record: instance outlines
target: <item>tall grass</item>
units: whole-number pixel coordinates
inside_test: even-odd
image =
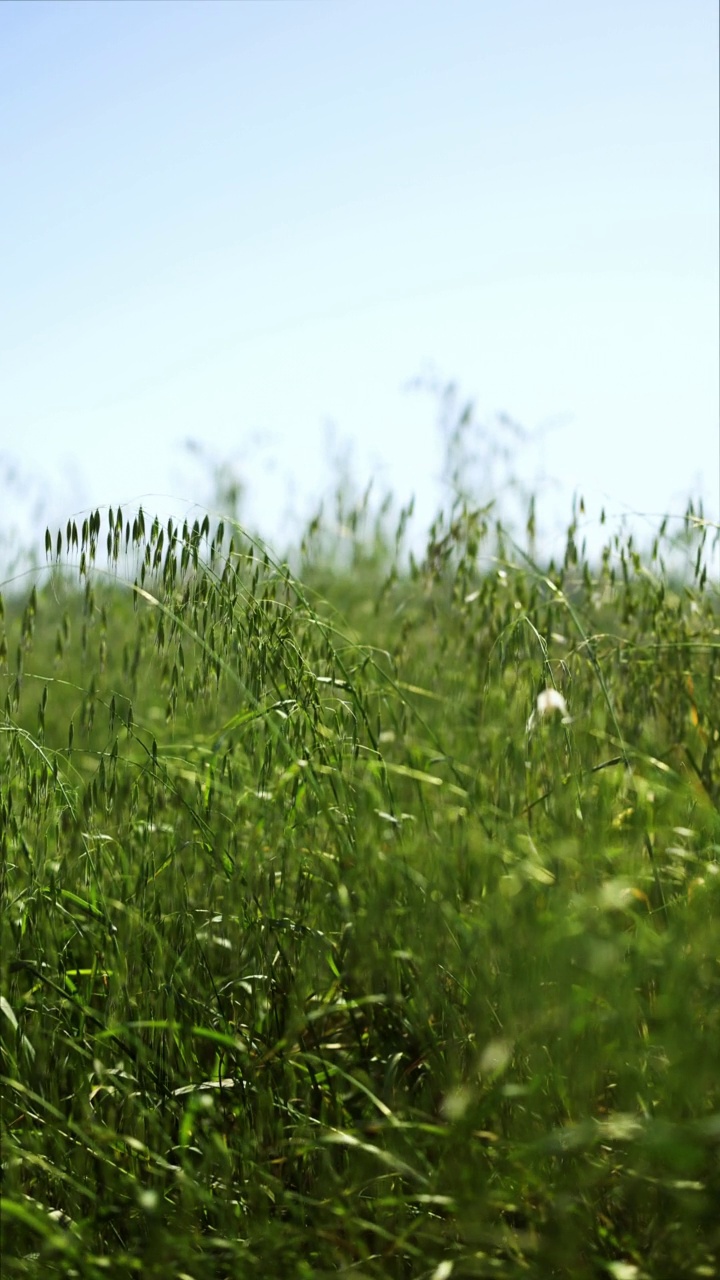
[[[396,536],[361,540],[340,559],[315,522],[294,573],[235,525],[154,523],[111,510],[47,537],[48,575],[5,603],[0,771],[3,1275],[14,1276],[231,1278],[246,1277],[696,1277],[720,1274],[720,817],[718,592],[707,572],[708,524],[690,510],[675,539],[664,526],[647,554],[613,534],[596,565],[586,559],[576,511],[561,562],[543,566],[463,497],[431,529],[424,557],[402,558],[403,513]],[[538,696],[557,689],[554,711]]]

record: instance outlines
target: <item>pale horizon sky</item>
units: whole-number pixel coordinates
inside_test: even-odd
[[[441,497],[442,459],[435,401],[407,387],[419,375],[455,382],[485,423],[502,411],[534,434],[513,460],[524,479],[539,482],[541,517],[551,529],[568,518],[573,491],[584,494],[589,512],[681,513],[689,496],[703,497],[708,517],[720,520],[718,16],[716,0],[612,0],[603,6],[532,0],[302,0],[258,3],[6,1],[0,8],[0,73],[3,259],[0,268],[0,540],[42,539],[45,523],[109,503],[184,514],[184,502],[209,503],[212,466],[238,473],[246,485],[246,518],[282,552],[333,477],[334,458],[345,457],[358,491],[375,475],[378,494],[390,487],[402,504],[414,493],[421,525],[431,518]],[[189,438],[201,444],[207,464],[186,448]]]

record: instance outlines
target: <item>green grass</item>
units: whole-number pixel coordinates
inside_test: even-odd
[[[406,562],[381,530],[346,554],[310,531],[295,575],[235,527],[161,527],[111,511],[48,537],[49,572],[5,601],[0,762],[3,1275],[43,1277],[323,1277],[696,1277],[720,1275],[720,631],[717,588],[708,577],[708,524],[690,513],[673,541],[665,527],[645,555],[616,534],[592,566],[573,517],[562,563],[542,566],[462,501],[432,527],[424,560]],[[547,687],[562,692],[568,712],[537,713],[537,695]]]

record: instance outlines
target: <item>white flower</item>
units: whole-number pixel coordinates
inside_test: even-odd
[[[567,714],[567,707],[565,699],[561,693],[553,687],[544,689],[538,696],[537,701],[537,710],[540,716],[554,710],[559,710],[563,716]]]
[[[528,733],[532,730],[538,718],[542,718],[554,711],[559,711],[562,717],[566,717],[568,713],[567,705],[565,699],[561,693],[553,687],[549,687],[542,690],[538,695],[535,709],[528,720],[526,728]]]

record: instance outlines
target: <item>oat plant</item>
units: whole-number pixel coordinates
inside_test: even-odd
[[[583,549],[582,504],[574,511],[561,561],[538,562],[531,509],[526,546],[461,494],[432,526],[424,556],[404,555],[404,511],[395,538],[385,535],[387,509],[370,542],[339,556],[319,519],[304,540],[295,572],[228,519],[166,524],[110,508],[46,535],[47,570],[5,586],[0,652],[2,1276],[238,1280],[245,1277],[538,1278],[644,1280],[720,1274],[720,631],[713,527],[693,510],[642,550],[614,532],[595,563]]]

